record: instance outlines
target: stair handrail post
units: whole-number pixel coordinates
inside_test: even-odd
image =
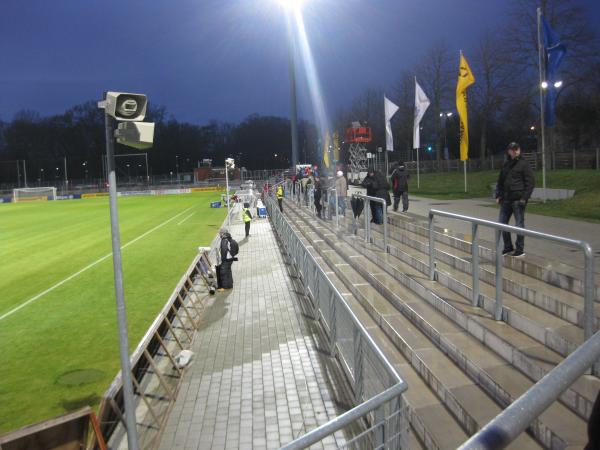
[[[502,233],[500,229],[496,229],[495,232],[495,293],[495,308],[494,317],[496,321],[501,321],[502,317],[503,299],[502,300],[503,284],[503,254],[502,256],[503,244]]]
[[[478,228],[478,224],[472,222],[472,305],[475,307],[479,306],[479,296],[480,292],[479,283],[479,259]]]
[[[430,273],[429,273],[431,281],[435,280],[435,247],[434,224],[434,215],[432,211],[430,211],[428,217],[429,242],[429,267]]]

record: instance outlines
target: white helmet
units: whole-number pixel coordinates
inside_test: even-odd
[[[343,173],[340,169],[338,172],[337,170],[337,175],[338,177],[342,177],[343,175]]]

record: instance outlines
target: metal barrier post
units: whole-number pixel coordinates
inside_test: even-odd
[[[502,271],[503,265],[503,257],[502,253],[503,245],[502,234],[501,230],[497,229],[495,231],[496,255],[495,261],[496,269],[496,276],[495,281],[496,287],[495,312],[494,314],[495,320],[499,321],[502,320],[502,302],[503,280],[503,275]]]
[[[363,366],[363,348],[362,339],[359,330],[355,328],[353,337],[354,347],[354,394],[356,403],[361,403],[364,391]]]
[[[365,242],[369,242],[369,230],[370,220],[369,216],[370,208],[370,204],[368,199],[363,199],[364,205],[364,209],[365,215],[364,213],[365,219]]]
[[[377,428],[375,432],[374,440],[373,445],[374,443],[374,448],[384,448],[386,440],[385,414],[383,410],[383,405],[375,409],[375,414],[374,423],[376,424]]]
[[[389,251],[388,245],[387,218],[387,205],[386,200],[383,200],[382,207],[383,220],[384,236],[384,250],[387,254]]]
[[[336,228],[339,228],[339,204],[338,199],[337,190],[338,189],[334,188],[335,202],[336,224]]]
[[[594,320],[595,316],[594,309],[594,299],[595,295],[594,278],[594,255],[591,246],[587,243],[583,243],[582,247],[584,254],[585,262],[584,285],[584,296],[585,300],[584,307],[584,332],[585,340],[590,339],[594,333]]]
[[[335,294],[333,290],[330,297],[330,309],[331,313],[330,326],[330,355],[334,357],[336,352],[337,330],[336,301]]]
[[[479,305],[479,296],[480,292],[479,283],[479,256],[478,247],[479,249],[478,240],[478,226],[476,223],[472,223],[472,305],[476,307]]]
[[[435,280],[435,248],[434,225],[434,216],[430,211],[428,224],[429,232],[429,262],[430,276],[430,280]]]

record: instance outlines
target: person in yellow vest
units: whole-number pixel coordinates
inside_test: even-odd
[[[283,211],[282,206],[283,201],[284,193],[282,185],[278,185],[276,190],[276,194],[279,206],[279,208],[281,212]]]
[[[242,219],[244,223],[245,227],[245,236],[249,238],[250,227],[252,216],[249,209],[249,203],[245,203],[243,204],[242,215]]]

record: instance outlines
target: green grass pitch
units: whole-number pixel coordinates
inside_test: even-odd
[[[103,393],[119,370],[117,331],[108,198],[97,198],[69,201],[35,202],[0,205],[0,433],[86,405],[97,406]],[[119,197],[119,212],[130,351],[135,347],[164,304],[196,253],[198,246],[210,245],[226,215],[226,209],[209,209],[209,202],[220,198],[219,192],[151,197]],[[78,384],[69,382],[69,373],[85,369],[91,376]]]

